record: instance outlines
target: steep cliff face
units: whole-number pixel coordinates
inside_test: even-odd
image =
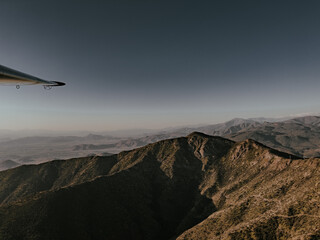
[[[288,239],[300,236],[312,238],[319,235],[319,194],[320,190],[319,159],[299,159],[294,156],[276,151],[252,140],[236,143],[220,137],[214,137],[199,133],[193,133],[185,137],[165,140],[130,151],[111,156],[74,159],[63,161],[54,161],[39,165],[24,166],[0,172],[0,239],[181,239],[266,239],[281,238]]]

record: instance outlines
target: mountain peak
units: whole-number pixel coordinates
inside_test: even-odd
[[[241,142],[237,143],[238,146],[242,146],[240,148],[249,150],[254,149],[257,151],[268,151],[266,152],[273,154],[271,155],[277,156],[282,158],[291,159],[301,159],[301,157],[288,153],[276,150],[265,145],[255,140],[249,138]]]

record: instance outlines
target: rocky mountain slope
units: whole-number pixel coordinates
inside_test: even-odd
[[[248,140],[238,143],[219,137],[208,136],[201,133],[193,133],[185,137],[166,140],[151,144],[144,147],[110,156],[81,158],[62,161],[53,161],[38,165],[28,165],[0,172],[0,239],[318,239],[320,235],[320,158],[303,159],[271,149],[253,140]]]

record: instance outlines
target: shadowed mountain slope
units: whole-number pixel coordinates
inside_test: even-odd
[[[214,206],[210,200],[200,194],[198,187],[203,173],[212,162],[224,156],[234,143],[228,140],[217,137],[210,137],[200,134],[194,134],[186,138],[181,138],[163,141],[135,150],[108,157],[102,157],[75,159],[64,161],[54,161],[43,164],[31,166],[24,166],[14,169],[0,172],[1,189],[0,228],[1,236],[5,239],[17,239],[28,233],[27,239],[68,239],[72,238],[85,239],[166,239],[179,233],[207,217],[207,212],[203,208],[214,211]],[[25,224],[30,218],[35,220],[24,228]],[[198,209],[192,213],[188,214],[193,208]]]
[[[24,166],[0,172],[0,239],[190,239],[275,239],[280,236],[287,240],[298,236],[313,238],[319,236],[320,227],[319,213],[319,195],[320,189],[319,159],[303,159],[271,149],[253,140],[248,140],[238,143],[219,137],[214,137],[199,133],[193,133],[185,137],[165,140],[130,151],[106,157],[81,158],[64,161],[54,161],[43,164]]]

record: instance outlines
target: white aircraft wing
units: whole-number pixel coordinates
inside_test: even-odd
[[[23,73],[19,71],[0,65],[0,84],[3,85],[16,85],[18,89],[21,85],[33,85],[37,84],[42,85],[46,88],[44,89],[49,89],[52,87],[65,85],[65,83],[61,82],[53,81],[49,81],[38,78],[28,74]]]

